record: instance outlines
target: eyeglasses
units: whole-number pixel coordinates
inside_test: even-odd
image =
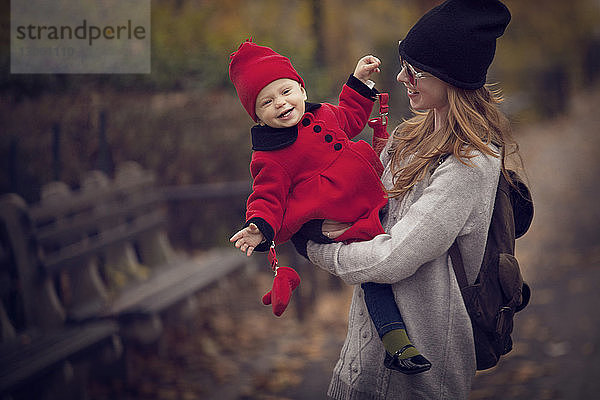
[[[416,88],[417,84],[417,80],[425,78],[429,75],[428,74],[423,72],[419,72],[410,64],[403,59],[400,60],[400,61],[402,69],[401,69],[400,73],[404,70],[406,69],[406,71],[409,81],[412,86]]]

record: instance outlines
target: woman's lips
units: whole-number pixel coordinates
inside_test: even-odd
[[[413,98],[419,95],[419,92],[415,90],[408,87],[407,88],[407,94],[409,98]]]

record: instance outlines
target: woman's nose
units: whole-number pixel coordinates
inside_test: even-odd
[[[404,69],[403,67],[398,74],[397,77],[397,81],[401,83],[404,83],[409,82],[405,67]]]

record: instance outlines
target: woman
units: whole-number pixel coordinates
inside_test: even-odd
[[[381,217],[386,233],[366,242],[321,244],[309,241],[306,248],[299,236],[293,240],[300,252],[307,250],[308,257],[315,264],[355,286],[349,318],[349,330],[327,394],[333,399],[467,399],[476,367],[472,329],[448,256],[448,250],[454,241],[458,243],[470,284],[475,280],[483,257],[499,175],[503,171],[507,145],[511,144],[507,120],[497,108],[499,98],[485,86],[487,70],[493,59],[497,37],[501,36],[510,20],[509,10],[497,0],[449,0],[428,12],[411,29],[399,46],[401,70],[396,79],[406,87],[411,107],[422,112],[397,127],[381,155],[385,171],[381,179],[390,196],[388,207]],[[415,345],[427,355],[432,365],[430,371],[410,376],[386,369],[381,364],[385,351],[369,318],[360,284],[366,282],[392,284],[397,304]],[[348,227],[331,221],[325,221],[318,236],[337,237]]]

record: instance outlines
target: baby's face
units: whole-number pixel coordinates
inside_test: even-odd
[[[296,81],[288,78],[282,78],[274,81],[264,87],[258,94],[256,104],[256,114],[260,122],[274,128],[284,128],[293,126],[298,124],[305,112],[305,101],[307,98],[305,89]]]

